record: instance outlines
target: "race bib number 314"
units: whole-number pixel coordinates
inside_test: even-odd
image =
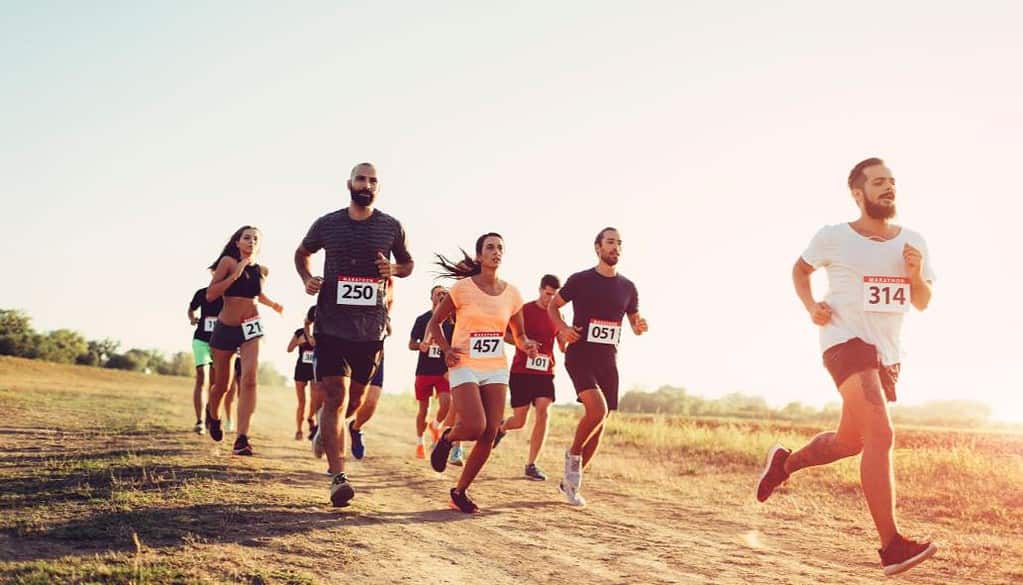
[[[345,276],[339,276],[338,280],[337,295],[337,304],[341,305],[358,306],[376,306],[379,284],[377,279],[372,278]]]
[[[863,288],[864,310],[870,312],[903,313],[908,312],[911,299],[911,279],[904,277],[874,276],[863,276]]]
[[[621,323],[619,322],[591,319],[587,328],[587,341],[593,343],[612,345],[616,345],[620,342],[621,334]]]
[[[471,333],[469,340],[470,357],[474,359],[480,359],[500,357],[504,357],[503,340],[503,334],[499,332],[479,332],[477,333]]]

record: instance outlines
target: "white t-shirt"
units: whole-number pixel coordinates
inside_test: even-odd
[[[860,235],[847,223],[821,227],[802,255],[802,259],[815,268],[825,267],[830,290],[824,300],[832,309],[832,320],[820,329],[821,353],[829,348],[857,337],[877,347],[883,365],[892,365],[900,362],[900,332],[904,314],[909,308],[909,286],[897,282],[907,276],[903,255],[903,247],[907,243],[919,250],[923,257],[922,273],[927,282],[935,280],[926,243],[919,233],[903,228],[895,238],[887,241],[876,241]],[[878,308],[888,308],[893,312],[878,312]],[[880,300],[882,307],[867,302]],[[878,283],[896,283],[887,285]]]

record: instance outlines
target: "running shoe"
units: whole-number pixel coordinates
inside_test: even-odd
[[[447,429],[439,438],[431,453],[431,465],[434,470],[439,473],[444,471],[448,462],[448,457],[452,449],[452,443],[446,439],[451,429]]]
[[[461,493],[457,492],[455,488],[451,488],[449,493],[450,495],[450,500],[449,505],[452,509],[456,509],[464,513],[471,514],[479,513],[479,508],[469,497],[466,491],[463,490]]]
[[[234,455],[245,456],[252,456],[253,452],[246,435],[239,434],[235,440],[232,452]]]
[[[308,440],[313,441],[314,438],[318,429],[318,425],[310,423],[309,431],[308,436]]]
[[[785,464],[792,451],[785,448],[779,444],[775,444],[768,452],[765,467],[756,485],[756,500],[762,503],[768,499],[776,488],[789,478],[789,473],[785,471]]]
[[[431,434],[433,443],[436,443],[439,439],[441,431],[441,427],[435,422],[437,421],[433,421],[427,426]]]
[[[233,419],[227,417],[226,421],[225,428],[224,430],[229,433],[231,433],[235,432],[235,425]]]
[[[565,456],[565,472],[564,474],[565,482],[577,492],[581,489],[583,471],[582,466],[582,459],[581,455],[573,455],[566,449]]]
[[[203,421],[197,420],[193,428],[193,432],[200,435],[204,434],[205,428]]]
[[[303,439],[304,437],[303,433],[301,430],[297,430],[294,436],[294,440],[299,441]]]
[[[354,421],[351,421],[348,426],[349,433],[351,438],[351,452],[353,457],[358,460],[363,459],[365,452],[365,448],[363,440],[363,431],[354,429]]]
[[[549,478],[545,473],[534,464],[529,464],[525,466],[524,473],[526,477],[532,480],[539,481],[545,481]]]
[[[349,502],[354,496],[354,490],[350,484],[344,472],[341,472],[334,475],[332,481],[330,489],[330,497],[332,505],[336,507],[342,507],[347,506]]]
[[[464,451],[460,444],[453,446],[448,462],[449,464],[461,467],[463,465],[464,457]]]
[[[507,431],[503,429],[499,428],[493,442],[493,448],[497,448],[502,439],[507,435]]]
[[[934,555],[937,550],[937,546],[930,542],[918,542],[897,534],[887,547],[878,550],[885,575],[892,576],[909,570]]]
[[[585,500],[578,491],[567,479],[563,479],[559,484],[559,491],[565,496],[567,503],[574,506],[581,507],[587,505]]]
[[[211,439],[217,442],[221,441],[223,437],[223,433],[221,427],[221,421],[219,420],[213,419],[207,407],[206,414],[206,421],[205,423],[210,435]]]
[[[416,458],[421,459],[425,459],[425,446],[421,443],[417,444],[415,453]]]
[[[317,430],[312,440],[312,447],[314,456],[318,459],[324,457],[324,448],[323,437],[319,427],[317,427]]]

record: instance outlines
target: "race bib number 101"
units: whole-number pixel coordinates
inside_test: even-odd
[[[470,357],[474,359],[504,357],[503,342],[503,334],[500,332],[479,332],[477,333],[471,333],[469,341]]]
[[[337,295],[337,304],[341,305],[358,306],[376,306],[379,284],[377,279],[372,278],[345,276],[339,276],[338,280]]]
[[[911,279],[904,277],[872,276],[863,276],[863,288],[864,310],[871,312],[902,313],[908,312],[911,298]]]
[[[591,319],[587,329],[587,341],[593,343],[612,345],[616,345],[620,342],[621,334],[621,323],[619,322]]]
[[[241,323],[243,338],[247,341],[254,338],[263,336],[264,334],[260,318],[257,316],[244,321]]]
[[[546,372],[550,369],[550,356],[543,354],[539,354],[531,359],[527,357],[526,364],[527,369]]]

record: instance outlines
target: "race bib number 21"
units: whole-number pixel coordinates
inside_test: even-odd
[[[872,276],[863,276],[863,288],[864,310],[871,312],[903,313],[908,312],[911,298],[911,279],[904,277]]]
[[[243,338],[247,341],[254,338],[263,336],[264,334],[260,318],[258,317],[253,317],[241,323]]]

